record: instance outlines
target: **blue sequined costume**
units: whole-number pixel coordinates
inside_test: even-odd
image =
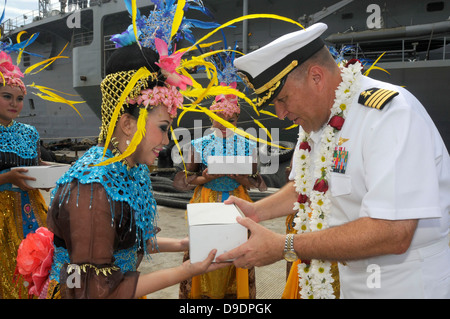
[[[71,288],[64,297],[110,298],[132,298],[138,275],[136,270],[143,255],[147,253],[148,243],[156,249],[156,202],[152,194],[152,189],[148,167],[140,164],[128,169],[121,161],[103,166],[93,166],[113,156],[112,152],[108,149],[103,159],[103,147],[95,146],[86,152],[59,180],[52,194],[51,204],[49,209],[48,226],[55,234],[55,249],[48,297],[54,297],[55,287],[60,284],[62,295],[72,273],[70,269],[77,266],[81,271],[82,282],[87,282],[78,294]]]
[[[17,250],[21,241],[28,233],[33,232],[39,227],[45,225],[47,206],[43,197],[38,189],[34,189],[30,191],[24,191],[8,183],[0,185],[0,299],[21,298],[29,298],[21,280],[16,285],[12,280],[16,264],[16,260]],[[21,166],[34,166],[39,165],[39,135],[36,129],[32,126],[14,121],[8,126],[0,125],[0,174],[9,172],[11,168]]]
[[[191,143],[196,153],[200,158],[195,161],[200,161],[205,166],[207,166],[207,160],[208,156],[220,155],[223,156],[235,156],[240,155],[247,156],[251,156],[256,147],[256,143],[236,134],[225,138],[216,136],[214,132],[201,138],[193,140]],[[206,183],[202,185],[214,191],[221,192],[222,201],[226,200],[230,195],[228,194],[240,186],[240,185],[237,181],[227,176],[223,176]]]

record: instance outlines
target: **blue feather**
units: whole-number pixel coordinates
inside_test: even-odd
[[[132,5],[131,0],[124,0],[125,4],[126,7],[130,15],[132,15]],[[140,19],[141,18],[139,9],[137,7],[137,12],[136,19]]]
[[[185,8],[185,10],[187,6],[187,8],[197,10],[203,13],[207,16],[211,18],[211,19],[215,19],[214,15],[205,7],[199,6],[194,6],[190,4],[187,3]]]
[[[206,22],[195,19],[186,19],[186,23],[190,23],[191,24],[195,27],[205,29],[215,28],[221,25],[221,24],[213,22]]]
[[[2,23],[5,15],[6,4],[7,0],[5,0],[5,3],[2,15],[0,19],[0,23]]]

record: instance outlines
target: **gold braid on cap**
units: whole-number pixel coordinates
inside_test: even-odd
[[[259,97],[257,98],[257,102],[255,103],[258,107],[264,104],[267,100],[271,98],[274,92],[277,90],[281,83],[281,80],[280,80],[276,82],[274,86],[273,86],[267,91],[265,96],[261,98]]]
[[[253,86],[247,76],[246,76],[241,73],[239,74],[244,77],[244,83],[255,91],[255,93],[259,95],[265,93],[264,97],[258,97],[257,99],[256,106],[258,107],[264,104],[268,100],[269,100],[280,85],[283,78],[287,75],[295,68],[299,65],[297,60],[293,60],[290,64],[275,76],[268,82],[257,89]]]
[[[102,101],[101,110],[102,122],[101,131],[99,137],[99,142],[105,142],[113,113],[126,87],[134,75],[136,74],[137,70],[132,70],[128,71],[121,71],[107,75],[101,83]],[[144,78],[137,81],[136,85],[132,89],[128,97],[134,98],[139,95],[142,90],[148,88],[149,84],[149,78]],[[157,79],[157,72],[152,72],[150,77],[151,83]],[[119,117],[124,113],[124,108],[122,104]]]

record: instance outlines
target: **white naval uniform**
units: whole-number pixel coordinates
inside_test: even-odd
[[[362,76],[361,92],[373,88],[381,88],[400,92],[381,110],[375,109],[359,104],[357,95],[349,110],[343,127],[338,136],[347,139],[342,145],[348,153],[347,167],[345,173],[331,173],[329,184],[331,193],[332,211],[329,225],[336,226],[364,217],[393,220],[404,219],[420,219],[410,247],[406,253],[399,255],[387,255],[339,264],[341,293],[341,298],[450,298],[450,252],[448,238],[450,223],[450,160],[448,151],[434,124],[422,105],[415,97],[403,88]],[[321,131],[310,134],[313,142],[311,153],[314,153],[314,144],[320,141]],[[294,179],[295,173],[294,168],[289,179]]]

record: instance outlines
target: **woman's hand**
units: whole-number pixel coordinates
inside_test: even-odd
[[[251,183],[249,179],[248,175],[238,174],[228,174],[227,176],[233,179],[237,182],[242,185],[248,189],[252,188],[253,185]]]
[[[14,169],[11,169],[9,172],[3,173],[5,183],[10,183],[18,187],[24,191],[28,191],[34,189],[34,188],[29,186],[26,182],[28,180],[34,181],[37,179],[26,175],[22,173],[24,173],[28,172],[28,169],[24,168],[18,168]]]
[[[205,179],[205,183],[224,176],[224,174],[209,174],[208,172],[208,168],[206,168],[202,173],[202,177]]]
[[[213,263],[213,261],[218,250],[214,249],[213,249],[205,260],[195,263],[191,263],[189,259],[182,264],[182,268],[189,274],[189,277],[193,277],[201,274],[219,269],[231,265],[231,263]]]

